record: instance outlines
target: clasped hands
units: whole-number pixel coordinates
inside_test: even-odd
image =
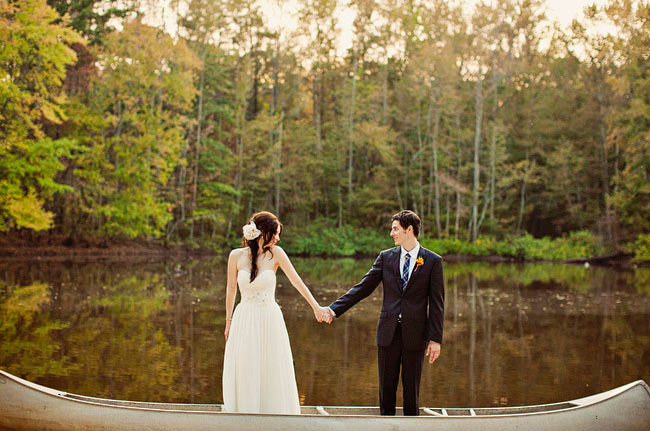
[[[333,315],[331,311],[328,307],[324,307],[320,306],[316,308],[315,307],[314,312],[316,320],[320,323],[324,323],[331,324],[333,320]]]

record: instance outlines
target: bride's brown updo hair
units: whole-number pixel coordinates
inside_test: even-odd
[[[253,221],[260,232],[260,236],[254,239],[249,240],[242,236],[242,246],[249,247],[251,252],[252,266],[250,274],[250,283],[256,278],[257,272],[257,259],[258,255],[270,252],[272,257],[271,242],[279,227],[281,234],[283,226],[275,215],[267,211],[263,211],[254,214],[250,217],[248,223]],[[263,238],[262,252],[260,253],[259,245],[258,241],[259,237]]]

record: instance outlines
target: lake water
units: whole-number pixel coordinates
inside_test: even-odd
[[[221,374],[224,349],[225,293],[225,258],[207,258],[182,261],[86,263],[78,262],[0,261],[0,368],[25,379],[60,390],[97,397],[162,402],[222,403]],[[548,264],[445,263],[446,299],[444,338],[441,357],[434,365],[424,364],[420,398],[422,406],[509,406],[555,402],[590,395],[642,378],[650,383],[650,269],[619,270]],[[330,326],[316,323],[309,307],[279,270],[277,299],[283,310],[293,350],[300,399],[304,405],[378,405],[378,391],[375,334],[382,296],[381,287]],[[327,305],[360,279],[372,264],[372,259],[295,259],[294,265],[321,304]]]

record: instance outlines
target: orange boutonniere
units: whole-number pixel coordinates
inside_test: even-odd
[[[424,259],[422,257],[418,257],[416,260],[416,269],[423,265],[424,263]]]

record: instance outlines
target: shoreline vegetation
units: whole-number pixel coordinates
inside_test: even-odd
[[[587,231],[578,231],[559,238],[535,238],[528,234],[499,239],[489,236],[481,236],[474,242],[453,238],[439,239],[423,236],[419,238],[421,244],[444,257],[447,262],[483,261],[487,262],[587,264],[598,266],[631,267],[650,267],[650,237],[641,235],[635,242],[626,244],[616,250],[603,247],[596,236]],[[123,238],[72,241],[64,238],[42,235],[23,237],[12,235],[0,239],[0,259],[42,259],[50,261],[110,261],[127,259],[139,261],[164,260],[170,258],[185,259],[225,255],[228,250],[239,246],[238,239],[227,241],[223,238],[211,243],[163,243],[157,240],[138,240]],[[350,227],[337,228],[323,228],[285,234],[280,244],[291,256],[338,258],[350,257],[373,258],[379,251],[393,246],[391,240],[371,229],[357,229]]]
[[[270,210],[287,226],[281,244],[293,256],[371,256],[392,245],[386,227],[391,215],[401,209],[413,209],[424,225],[423,245],[451,259],[594,262],[650,262],[650,70],[648,60],[650,2],[605,0],[586,9],[567,27],[544,14],[546,0],[502,0],[469,6],[462,2],[410,1],[299,2],[293,10],[301,25],[276,27],[256,2],[213,0],[158,2],[138,0],[0,0],[0,253],[4,256],[126,256],[130,259],[221,254],[238,245],[242,226],[255,211]],[[349,48],[337,50],[341,7],[356,11]]]

